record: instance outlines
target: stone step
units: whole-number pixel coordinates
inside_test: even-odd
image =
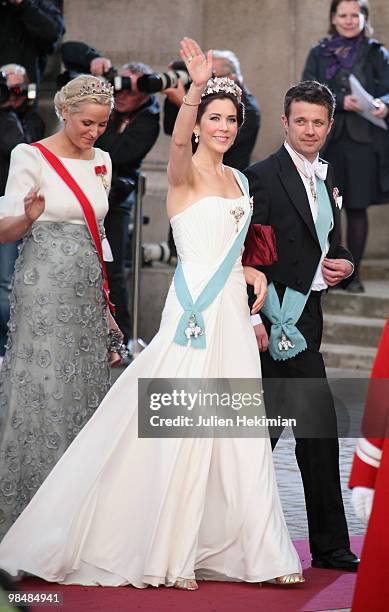
[[[330,368],[354,370],[365,370],[370,374],[372,366],[376,353],[376,348],[347,345],[332,344],[325,342],[321,345],[321,349],[326,367]]]
[[[373,318],[328,314],[324,314],[324,325],[323,342],[326,343],[340,345],[347,345],[365,347],[376,348],[379,342],[385,323],[385,318]]]
[[[376,258],[374,259],[367,259],[362,261],[361,268],[361,278],[364,280],[389,280],[389,259],[385,258]],[[389,251],[389,244],[388,249]]]
[[[389,282],[387,289],[382,282],[377,288],[378,295],[374,295],[372,285],[378,285],[378,282],[367,281],[365,284],[366,293],[362,294],[351,294],[344,291],[331,290],[323,296],[322,301],[324,313],[373,318],[386,318],[389,313]]]

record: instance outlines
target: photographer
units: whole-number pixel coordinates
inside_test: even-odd
[[[227,77],[237,82],[243,93],[242,98],[245,108],[245,120],[238,133],[234,143],[224,156],[223,161],[225,165],[231,166],[242,171],[249,165],[252,152],[255,145],[260,126],[260,110],[257,100],[243,84],[243,78],[237,56],[231,50],[213,50],[213,74],[218,77]],[[166,97],[164,104],[164,130],[166,134],[171,135],[173,130],[175,121],[186,89],[180,79],[176,87],[164,90]],[[174,62],[169,66],[177,71],[184,67],[182,62]]]
[[[44,124],[41,118],[31,105],[34,99],[28,100],[28,78],[24,67],[17,64],[8,64],[0,68],[0,195],[4,194],[9,168],[11,152],[15,146],[21,143],[30,143],[42,138],[44,134]],[[18,242],[0,244],[0,362],[5,352],[4,346],[6,341],[9,314],[9,297],[12,279],[17,252]]]
[[[153,72],[145,63],[133,62],[123,66],[119,72],[119,76],[128,78],[123,89],[115,91],[115,109],[110,118],[106,131],[95,144],[110,154],[113,167],[112,187],[109,197],[109,211],[105,220],[107,237],[112,249],[114,261],[107,264],[107,268],[112,300],[117,307],[116,318],[119,326],[124,334],[124,342],[128,341],[131,335],[131,331],[125,267],[125,261],[129,248],[129,239],[128,228],[130,221],[130,211],[135,199],[135,185],[142,161],[156,141],[159,133],[159,105],[156,97],[136,90],[136,83],[139,77]],[[99,55],[94,49],[83,43],[77,42],[67,42],[62,45],[62,55],[65,66],[71,72],[91,72],[97,76],[105,75],[113,68],[110,60]]]
[[[59,10],[54,3],[48,0],[0,0],[0,64],[17,63],[25,67],[30,82],[35,83],[39,86],[46,63],[47,55],[55,52],[64,30],[63,19]]]

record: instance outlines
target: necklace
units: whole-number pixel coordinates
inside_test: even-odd
[[[300,168],[299,168],[296,163],[295,165],[297,169],[304,177],[308,179],[310,191],[314,202],[315,205],[317,202],[318,197],[316,188],[315,183],[312,176],[306,173]]]
[[[292,157],[293,163],[295,164],[296,168],[304,177],[308,179],[310,191],[314,202],[314,204],[316,204],[318,199],[317,192],[314,180],[312,176],[313,175],[308,175],[305,171],[300,168]],[[294,154],[296,155],[298,159],[302,161],[304,164],[304,159],[298,152],[293,149]]]

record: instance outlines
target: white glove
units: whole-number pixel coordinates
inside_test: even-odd
[[[369,520],[371,512],[374,494],[374,489],[362,486],[357,486],[353,488],[351,498],[355,514],[362,523],[367,524]]]

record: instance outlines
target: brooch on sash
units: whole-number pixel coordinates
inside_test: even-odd
[[[278,347],[280,351],[284,350],[287,351],[291,348],[294,348],[295,346],[287,337],[285,333],[283,331],[281,335],[281,340],[278,344]]]
[[[188,322],[188,326],[184,331],[185,335],[188,340],[193,337],[196,338],[204,334],[204,330],[197,324],[197,322],[195,314],[192,314],[189,319]]]
[[[99,166],[95,166],[95,172],[96,176],[100,176],[103,185],[106,191],[107,189],[108,191],[109,185],[106,177],[107,173],[107,169],[104,163],[103,165]]]

